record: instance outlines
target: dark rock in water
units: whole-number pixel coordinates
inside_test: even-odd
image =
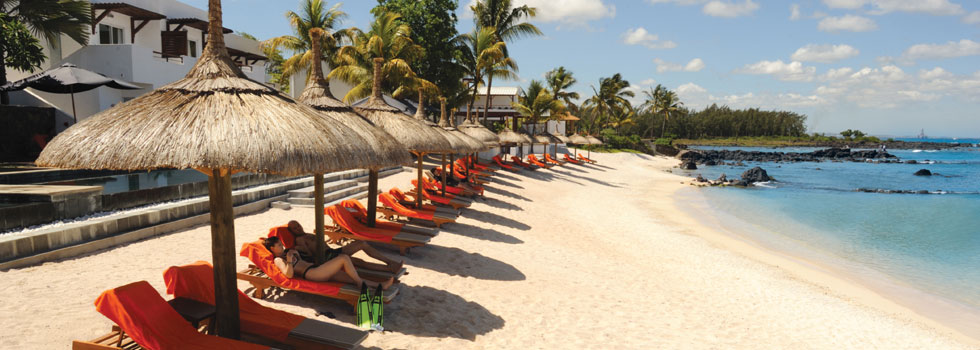
[[[914,173],[915,176],[930,176],[933,174],[927,169],[921,169]]]
[[[742,173],[741,177],[743,182],[744,181],[748,183],[763,182],[773,180],[768,175],[766,171],[760,167],[755,167]]]
[[[708,166],[713,166],[717,165],[717,162],[711,158],[703,163],[703,165]]]
[[[661,154],[672,157],[677,155],[680,151],[679,149],[671,146],[666,145],[656,144],[654,147],[656,153]]]
[[[908,160],[904,162],[907,164],[915,164],[919,163],[915,160]]]
[[[695,178],[695,182],[704,183],[709,182],[708,180],[704,178],[701,174],[697,174],[699,175]]]
[[[686,170],[696,170],[697,168],[695,162],[691,161],[687,161],[681,164],[681,169]]]
[[[746,187],[750,184],[749,183],[743,180],[738,180],[736,181],[732,181],[730,184],[734,186],[745,187]]]
[[[927,190],[920,190],[915,193],[919,194],[929,194],[929,191]]]
[[[727,178],[726,174],[722,173],[716,181],[721,182],[726,182],[727,180]]]

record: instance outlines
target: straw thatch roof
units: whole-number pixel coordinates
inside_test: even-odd
[[[318,110],[320,114],[352,129],[364,139],[373,152],[361,156],[366,164],[365,168],[376,169],[396,165],[409,165],[413,162],[411,156],[407,149],[389,134],[358,114],[349,106],[333,97],[329,87],[329,83],[324,77],[321,66],[313,63],[313,73],[310,80],[298,100]],[[313,41],[313,62],[320,62],[319,41],[316,37]],[[311,36],[319,37],[319,31],[311,31]]]
[[[472,152],[472,146],[468,143],[457,136],[446,130],[439,125],[431,121],[426,118],[423,94],[420,89],[419,96],[419,101],[414,118],[419,121],[434,129],[451,145],[451,152],[439,152],[442,153],[467,153]]]
[[[582,145],[590,143],[588,139],[585,137],[579,134],[574,134],[569,137],[568,138],[570,143],[574,144],[578,144]]]
[[[600,145],[604,143],[603,142],[593,136],[589,135],[590,136],[586,136],[590,144],[596,145]]]
[[[499,144],[504,142],[499,139],[498,135],[482,125],[471,120],[468,120],[457,126],[460,131],[484,143],[489,147],[497,147]]]
[[[453,150],[449,142],[435,129],[404,114],[396,108],[385,104],[381,96],[380,86],[381,82],[380,70],[383,59],[375,57],[374,66],[374,84],[371,98],[366,103],[353,108],[370,121],[391,135],[408,149],[414,152],[423,153],[445,153]]]
[[[549,137],[543,134],[539,134],[533,136],[534,143],[541,144],[548,144],[552,143],[552,139]]]
[[[555,143],[569,143],[569,138],[566,136],[558,134],[550,134],[557,142]]]
[[[512,130],[506,128],[496,135],[499,137],[499,142],[502,144],[516,144],[529,143],[528,140],[521,136],[524,136],[517,133]]]
[[[226,50],[221,32],[220,3],[211,14],[211,37],[200,59],[184,78],[92,116],[64,131],[49,143],[35,163],[41,166],[82,169],[140,170],[160,168],[222,169],[295,175],[336,171],[364,167],[364,156],[373,153],[366,141],[350,128],[323,117],[313,109],[280,94],[275,90],[247,78],[231,59]]]
[[[440,98],[441,104],[441,114],[438,126],[445,130],[460,140],[465,144],[465,149],[464,153],[468,153],[479,152],[489,148],[486,144],[468,135],[463,133],[451,125],[447,117],[446,108],[446,98]]]

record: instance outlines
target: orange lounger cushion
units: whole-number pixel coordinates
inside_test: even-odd
[[[494,156],[493,159],[495,163],[499,166],[504,169],[510,170],[514,170],[513,166],[506,164],[504,164],[503,160],[498,156]]]
[[[241,329],[245,333],[261,335],[264,337],[282,342],[287,339],[291,331],[306,319],[305,317],[274,309],[263,306],[238,290],[238,300],[240,313]],[[167,288],[167,293],[175,297],[186,298],[215,306],[214,294],[213,267],[208,263],[201,260],[192,264],[181,266],[171,266],[164,273],[164,278]]]
[[[573,159],[572,158],[567,155],[569,154],[563,154],[565,160],[571,162],[575,164],[581,164],[581,162],[577,160]]]
[[[539,161],[536,156],[532,155],[528,155],[528,160],[529,158],[530,163],[536,165],[540,167],[549,167],[549,166]]]
[[[169,305],[147,281],[140,281],[105,291],[95,301],[96,310],[116,323],[122,331],[145,349],[166,350],[253,349],[269,349],[267,346],[257,345],[200,333]]]
[[[311,292],[326,295],[337,295],[343,285],[342,283],[332,282],[319,282],[287,277],[275,264],[273,254],[266,248],[262,244],[260,240],[255,242],[247,243],[243,245],[240,255],[247,258],[251,261],[275,283],[285,288]]]
[[[373,228],[365,226],[359,221],[355,219],[351,213],[342,207],[336,205],[325,208],[325,213],[333,219],[334,223],[351,233],[356,237],[368,240],[383,242],[391,242],[394,235],[398,234],[398,231],[389,230],[378,227]]]
[[[435,212],[427,210],[418,210],[406,207],[391,195],[383,193],[379,195],[379,199],[382,203],[382,204],[391,208],[398,214],[411,218],[415,218],[425,220],[433,220]]]
[[[294,237],[292,233],[288,231],[288,227],[285,225],[277,226],[270,229],[267,237],[278,237],[282,243],[285,249],[292,249],[295,245]]]
[[[342,207],[355,210],[355,211],[351,213],[355,218],[363,223],[367,222],[367,209],[357,200],[349,199],[342,201],[339,205]],[[400,232],[404,226],[404,224],[392,222],[376,218],[375,223],[375,227],[396,232]],[[325,215],[326,213],[326,207],[325,209]]]

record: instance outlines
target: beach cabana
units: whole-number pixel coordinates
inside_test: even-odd
[[[308,83],[298,100],[316,109],[325,117],[349,127],[355,131],[364,138],[368,145],[374,152],[371,157],[372,164],[366,164],[369,171],[368,200],[366,223],[367,227],[375,227],[377,206],[378,188],[378,172],[380,168],[397,165],[407,165],[412,163],[410,152],[392,136],[355,112],[353,108],[335,98],[330,91],[329,82],[324,76],[321,65],[320,37],[323,33],[322,28],[314,28],[309,31],[312,43],[312,74]],[[314,201],[317,230],[322,230],[324,225],[323,181],[322,174],[315,178]]]
[[[390,134],[410,151],[417,156],[418,175],[416,176],[421,184],[423,160],[426,153],[451,152],[451,145],[437,130],[404,114],[400,110],[385,103],[381,96],[381,67],[384,63],[384,58],[374,58],[372,96],[363,104],[353,108],[374,124]],[[421,208],[421,196],[417,197],[417,205]]]
[[[272,88],[248,79],[231,59],[224,44],[220,0],[209,0],[209,17],[210,39],[201,56],[185,78],[103,111],[66,130],[53,139],[42,152],[36,162],[40,166],[76,169],[123,170],[149,170],[163,168],[193,168],[208,176],[210,216],[216,308],[216,331],[219,336],[237,339],[241,335],[237,294],[235,235],[231,176],[238,172],[274,173],[290,176],[362,168],[377,161],[363,156],[374,154],[367,141],[350,128],[325,118],[318,112],[281,94]]]
[[[0,91],[18,91],[29,87],[44,92],[71,95],[72,111],[73,122],[77,124],[77,114],[75,108],[75,102],[74,93],[79,93],[87,91],[103,86],[123,90],[137,90],[143,88],[128,82],[111,78],[99,73],[80,68],[70,63],[64,63],[59,67],[35,74],[21,80],[0,86]]]

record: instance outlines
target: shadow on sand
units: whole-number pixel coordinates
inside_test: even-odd
[[[417,248],[409,254],[406,264],[412,267],[421,268],[443,273],[453,276],[470,277],[486,280],[509,281],[518,281],[527,279],[524,274],[511,265],[495,259],[476,253],[470,253],[455,247],[447,247],[431,244]]]
[[[484,187],[485,191],[490,193],[497,194],[507,197],[524,201],[530,202],[531,200],[525,197],[515,193],[502,189],[490,186]],[[488,202],[491,198],[487,198]]]
[[[462,236],[478,239],[496,242],[512,244],[520,244],[525,242],[517,238],[490,228],[485,228],[457,222],[448,224],[443,229],[443,231]]]
[[[470,208],[464,214],[466,217],[487,223],[496,224],[523,231],[527,231],[531,228],[529,225],[495,213],[481,211]]]

